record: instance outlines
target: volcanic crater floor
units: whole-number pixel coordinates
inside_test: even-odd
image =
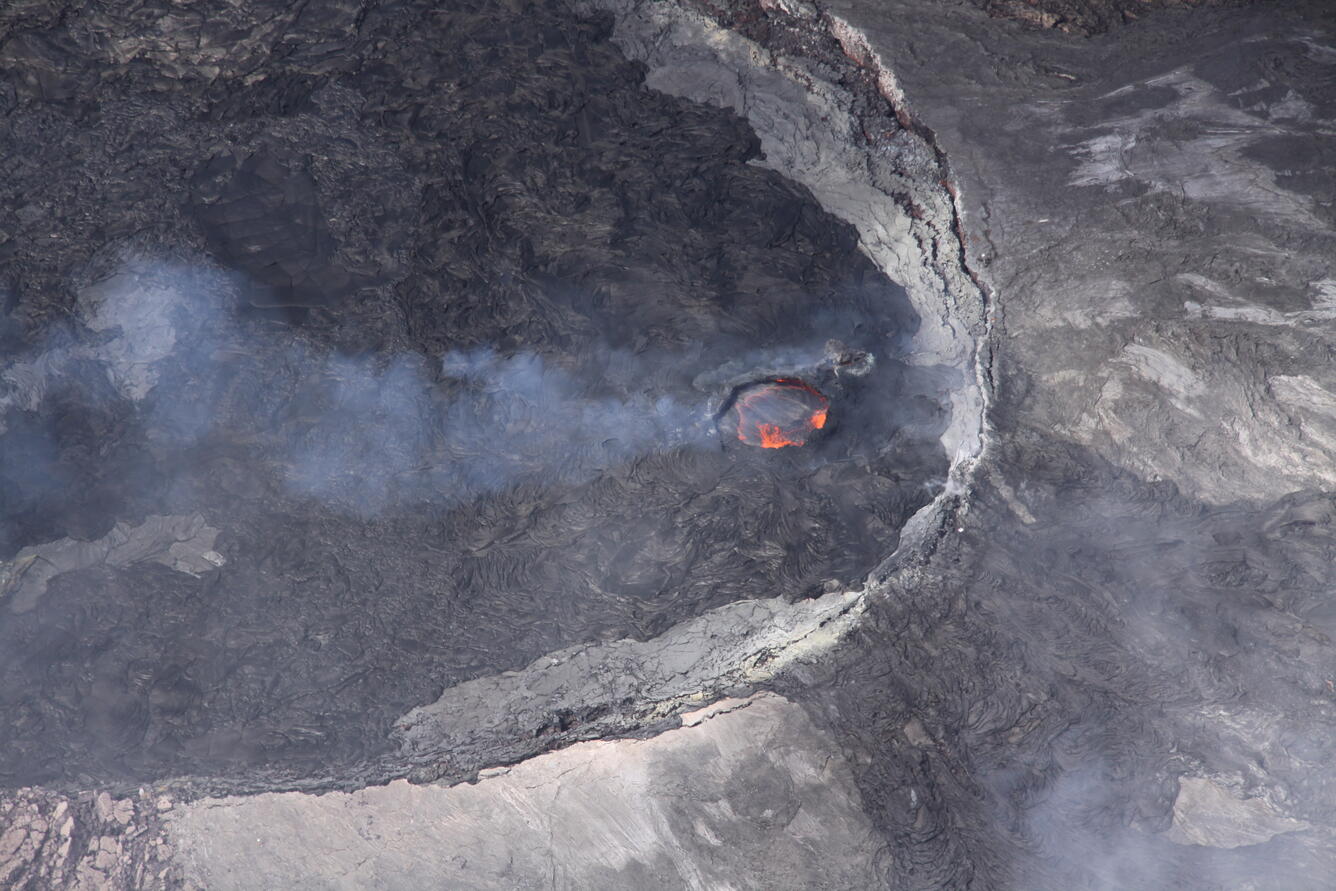
[[[82,5],[46,19],[6,15],[8,71],[5,200],[19,212],[7,237],[0,540],[9,596],[0,639],[0,775],[7,784],[138,784],[175,776],[216,777],[229,788],[389,778],[392,722],[461,681],[523,667],[543,654],[583,642],[652,636],[715,607],[749,598],[804,598],[855,585],[895,548],[901,525],[941,490],[949,462],[938,440],[947,418],[903,360],[919,322],[903,291],[859,252],[857,235],[798,186],[757,165],[758,141],[734,114],[651,91],[610,41],[606,20],[574,17],[554,4],[410,4],[284,13],[285,53],[261,53],[269,24],[238,18],[239,32],[204,62],[178,32],[142,39],[130,11]],[[720,369],[813,369],[831,338],[877,358],[869,373],[840,381],[823,436],[783,449],[725,448],[708,417],[729,389],[699,382]],[[130,56],[65,46],[85,34],[146,42]]]

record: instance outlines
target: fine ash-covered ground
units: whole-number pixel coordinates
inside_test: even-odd
[[[587,0],[578,4],[16,4],[0,12],[4,172],[0,572],[0,882],[20,887],[1320,889],[1336,874],[1335,376],[1336,257],[1336,31],[1324,4],[1066,2]],[[830,398],[830,422],[804,448],[758,449],[719,434],[716,417],[738,385],[784,377],[805,378]]]

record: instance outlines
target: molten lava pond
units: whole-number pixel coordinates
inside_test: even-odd
[[[829,400],[815,389],[800,380],[780,379],[755,384],[738,392],[728,413],[727,428],[735,430],[737,439],[746,444],[771,449],[803,446],[813,434],[826,427],[829,411]]]

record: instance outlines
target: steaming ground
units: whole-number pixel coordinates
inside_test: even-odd
[[[906,297],[857,250],[855,235],[790,182],[755,165],[756,139],[735,116],[643,89],[640,71],[607,43],[605,26],[541,5],[439,9],[410,4],[362,10],[311,7],[262,26],[237,7],[237,32],[210,44],[217,20],[192,20],[181,31],[145,32],[127,13],[72,6],[63,17],[4,17],[7,80],[5,290],[0,542],[10,596],[0,631],[0,771],[7,785],[136,782],[190,773],[263,788],[265,776],[335,782],[375,778],[393,720],[460,681],[524,666],[542,654],[587,640],[651,636],[714,607],[750,597],[800,598],[856,583],[895,547],[901,524],[942,487],[947,460],[936,440],[946,422],[925,373],[898,361],[918,323]],[[875,354],[876,370],[834,392],[828,435],[804,449],[761,450],[719,440],[711,413],[729,393],[722,380],[813,367],[830,337]],[[160,537],[198,515],[217,539]]]

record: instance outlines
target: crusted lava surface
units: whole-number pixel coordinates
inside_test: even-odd
[[[548,4],[254,4],[146,30],[131,7],[73,4],[0,12],[3,183],[0,195],[13,220],[0,235],[6,313],[0,331],[8,369],[0,447],[0,559],[27,573],[49,542],[94,542],[101,555],[9,599],[0,638],[0,778],[5,784],[127,782],[191,774],[246,788],[302,779],[376,780],[393,720],[459,681],[521,666],[549,651],[583,641],[656,634],[673,623],[739,598],[800,596],[856,581],[895,548],[899,529],[945,477],[941,406],[895,398],[912,369],[896,359],[918,324],[903,292],[859,253],[852,229],[823,212],[803,189],[756,165],[757,139],[733,114],[654,92],[609,41],[609,24]],[[802,449],[723,449],[709,424],[711,393],[691,382],[722,363],[817,353],[831,336],[878,356],[876,369],[840,396],[850,421]],[[188,528],[218,530],[203,564],[125,555],[124,542],[168,517],[199,516]]]

